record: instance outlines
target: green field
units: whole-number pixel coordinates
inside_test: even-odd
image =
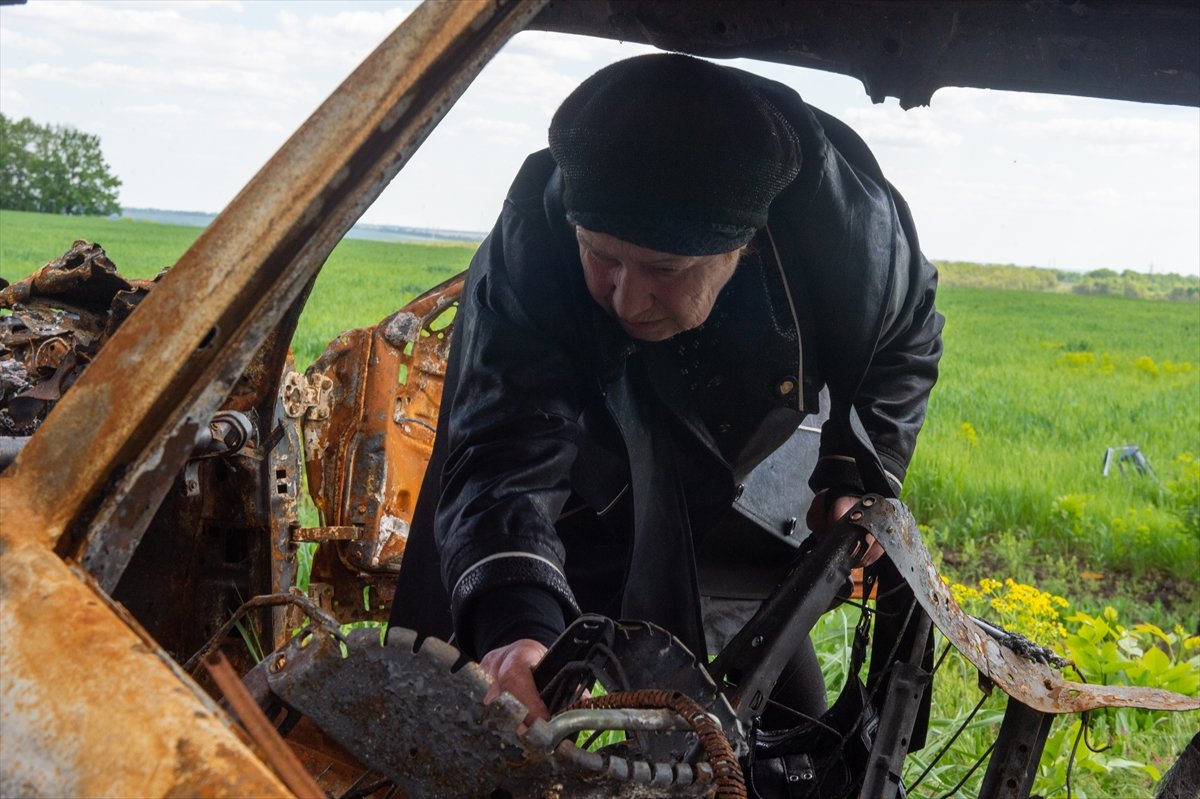
[[[339,333],[352,328],[374,324],[422,292],[465,268],[475,248],[467,245],[414,245],[343,239],[325,264],[303,313],[293,344],[298,368],[305,369]],[[24,276],[66,251],[76,238],[100,243],[124,276],[132,278],[148,278],[174,263],[199,235],[202,229],[122,219],[82,218],[0,210],[0,276],[11,281]]]
[[[1045,555],[1073,559],[1087,571],[1131,573],[1155,568],[1180,579],[1179,591],[1195,600],[1200,539],[1197,520],[1197,458],[1200,454],[1200,305],[1108,297],[946,288],[938,300],[947,319],[941,377],[931,399],[928,418],[909,477],[907,499],[919,519],[933,527],[935,538],[960,550],[986,552],[989,542],[1009,535],[1036,545]],[[1107,448],[1136,444],[1154,470],[1153,476],[1114,467],[1107,478],[1100,473]],[[1189,623],[1195,629],[1197,610],[1193,601]]]
[[[930,402],[929,417],[910,473],[905,495],[947,577],[968,587],[1008,578],[1065,598],[1050,624],[1065,626],[1055,645],[1072,647],[1104,625],[1069,617],[1078,611],[1100,620],[1108,607],[1118,620],[1105,625],[1114,638],[1095,650],[1121,652],[1122,662],[1156,661],[1152,651],[1168,653],[1167,665],[1126,677],[1141,684],[1194,685],[1168,682],[1178,665],[1193,672],[1200,663],[1200,640],[1183,641],[1200,627],[1200,303],[943,286],[938,304],[947,318],[942,376]],[[340,244],[325,265],[294,340],[298,365],[303,369],[341,330],[373,324],[417,294],[466,266],[472,247],[405,245],[347,240]],[[200,230],[121,220],[79,219],[0,211],[0,275],[13,281],[66,250],[76,237],[99,241],[127,277],[148,277],[178,258]],[[1107,755],[1081,755],[1074,796],[1137,796],[1196,728],[1196,715],[1100,714],[1096,735],[1130,738]],[[1063,796],[1061,772],[1074,735],[1065,723],[1056,728],[1040,791]],[[990,741],[1001,705],[994,696],[985,709],[985,720],[962,737],[956,763],[963,766]],[[1131,468],[1100,475],[1106,448],[1136,444],[1154,471],[1148,475]],[[959,681],[942,680],[939,706],[971,705],[974,675],[958,663]],[[1129,642],[1138,623],[1153,623],[1175,639]],[[1018,604],[1006,622],[1026,632],[1039,619]],[[932,771],[920,790],[945,791],[954,782]],[[1051,603],[1026,592],[1022,600],[1043,609]],[[1115,680],[1123,667],[1115,660],[1101,670]],[[951,733],[953,718],[940,718],[935,733]],[[831,665],[841,658],[836,647],[823,655]],[[824,633],[837,640],[846,634],[835,626]],[[971,274],[967,265],[955,264],[955,275]]]

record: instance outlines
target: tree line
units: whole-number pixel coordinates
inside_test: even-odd
[[[1173,273],[1161,274],[1149,274],[1126,270],[1099,269],[1084,273],[1036,267],[938,261],[940,285],[960,287],[1060,292],[1090,295],[1103,295],[1183,301],[1200,301],[1200,277]]]
[[[40,125],[27,118],[13,120],[0,113],[0,208],[14,210],[73,215],[109,215],[119,213],[118,192],[121,182],[111,171],[103,156],[98,136],[80,131],[70,126]]]

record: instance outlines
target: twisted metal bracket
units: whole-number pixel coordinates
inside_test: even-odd
[[[867,495],[849,515],[850,523],[875,536],[913,591],[919,604],[950,643],[986,677],[1012,698],[1037,711],[1053,714],[1076,713],[1102,707],[1129,707],[1175,711],[1200,709],[1200,698],[1190,697],[1164,690],[1144,687],[1094,685],[1066,680],[1048,664],[1030,659],[1009,648],[962,610],[937,572],[909,511],[897,500]]]

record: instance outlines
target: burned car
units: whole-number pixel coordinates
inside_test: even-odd
[[[382,643],[377,629],[342,630],[345,622],[384,621],[430,447],[460,279],[434,288],[375,327],[346,333],[302,376],[289,364],[288,345],[316,275],[331,250],[505,41],[524,27],[624,39],[708,57],[752,57],[854,74],[874,99],[897,96],[905,107],[926,103],[941,85],[976,86],[1198,104],[1200,13],[1192,3],[833,3],[510,0],[506,2],[426,3],[378,48],[260,171],[174,267],[156,282],[125,282],[99,250],[83,242],[30,278],[4,288],[4,439],[13,459],[0,477],[3,513],[0,541],[0,644],[3,648],[1,792],[7,795],[368,795],[397,788],[405,795],[576,796],[743,795],[749,723],[781,669],[780,655],[837,596],[855,539],[873,533],[905,576],[912,617],[939,628],[987,679],[1012,697],[981,794],[1027,796],[1052,715],[1120,704],[1168,710],[1200,707],[1193,697],[1067,682],[1054,667],[1054,657],[964,615],[937,576],[907,511],[897,503],[867,496],[848,522],[854,535],[817,546],[785,573],[762,609],[709,667],[653,625],[584,617],[551,652],[554,719],[520,729],[524,709],[508,696],[484,708],[485,677],[448,645],[395,630]],[[864,796],[896,796],[923,679],[919,653],[896,652],[890,696],[861,751]],[[756,504],[750,491],[740,511],[771,552],[798,550],[778,529],[790,511]],[[631,732],[633,742],[606,752],[574,746],[576,733],[601,727]],[[256,665],[229,630],[244,613],[253,616],[269,653]],[[319,543],[307,592],[295,591],[297,545]],[[321,523],[303,527],[297,513],[304,461]],[[818,767],[778,753],[801,784],[819,778]],[[615,698],[573,706],[594,678]]]

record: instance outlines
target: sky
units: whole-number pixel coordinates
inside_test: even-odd
[[[121,181],[122,206],[217,213],[350,72],[416,5],[411,2],[349,2],[241,0],[133,1],[30,0],[26,5],[0,6],[0,111],[10,117],[71,126],[100,136],[106,159]],[[813,70],[748,61],[729,61],[794,87],[808,102],[850,123],[871,146],[889,178],[911,205],[926,255],[933,259],[1004,263],[1082,271],[1101,268],[1200,274],[1200,108],[968,89],[941,89],[928,107],[903,112],[894,99],[874,106],[857,79]],[[406,167],[362,218],[367,223],[477,231],[490,229],[512,177],[527,154],[545,146],[546,129],[555,108],[580,81],[609,62],[652,50],[647,47],[563,34],[524,32],[516,36],[485,69]]]

